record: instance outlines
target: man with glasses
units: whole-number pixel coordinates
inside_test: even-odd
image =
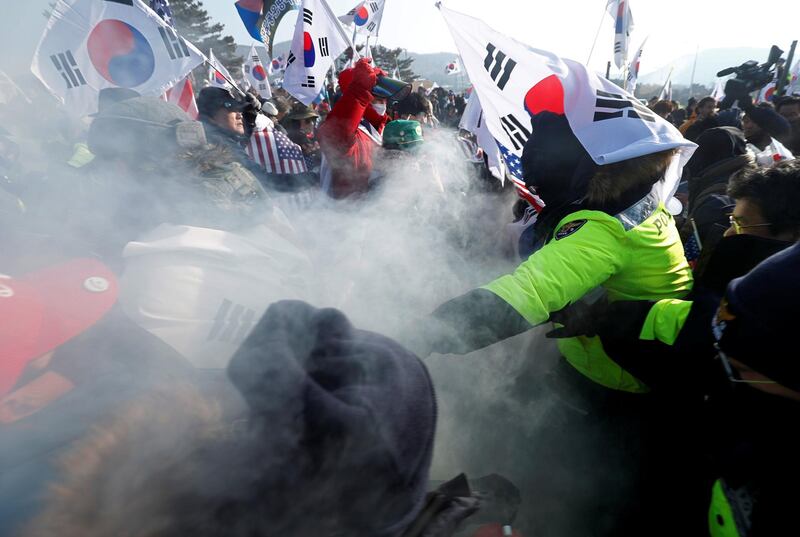
[[[770,169],[747,170],[731,178],[728,189],[729,196],[735,200],[735,205],[729,219],[731,225],[724,235],[728,236],[744,234],[790,242],[794,242],[800,239],[800,165],[792,160]]]

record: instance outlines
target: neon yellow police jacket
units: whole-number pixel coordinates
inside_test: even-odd
[[[604,287],[610,301],[625,300],[659,300],[683,297],[692,289],[693,279],[674,220],[664,206],[652,194],[615,217],[600,211],[582,210],[572,213],[559,222],[551,239],[517,268],[514,273],[498,279],[483,287],[504,300],[532,325],[542,324],[555,312],[578,300],[597,287]],[[648,387],[616,364],[605,353],[598,337],[581,337],[559,339],[559,349],[568,362],[588,378],[608,388],[636,393],[648,391]]]

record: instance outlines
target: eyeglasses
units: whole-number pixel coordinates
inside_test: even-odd
[[[777,382],[768,380],[746,380],[741,378],[738,374],[738,372],[733,369],[727,356],[719,347],[718,343],[715,343],[714,346],[717,352],[717,357],[722,364],[728,379],[731,383],[754,384],[777,384]]]
[[[749,228],[760,227],[766,227],[772,225],[771,223],[754,224],[746,225],[741,225],[738,220],[738,217],[730,213],[728,216],[730,224],[734,229],[736,234],[741,234],[741,230]]]

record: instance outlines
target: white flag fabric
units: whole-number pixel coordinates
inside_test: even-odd
[[[213,229],[167,224],[159,226],[134,242],[128,243],[123,250],[125,268],[120,283],[120,303],[131,320],[175,349],[198,368],[223,368],[272,302],[289,299],[309,300],[315,297],[313,285],[317,281],[309,258],[290,241],[284,238],[292,234],[291,227],[280,212],[275,210],[268,225],[261,225],[234,233]]]
[[[643,48],[648,38],[645,39],[637,50],[628,68],[625,84],[625,90],[632,94],[635,94],[635,90],[638,82],[638,77],[640,69],[640,62]]]
[[[97,111],[99,91],[106,88],[120,87],[129,88],[143,95],[161,95],[205,59],[199,50],[178,35],[175,30],[140,0],[57,0],[33,58],[31,70],[55,96],[64,103],[67,109],[76,114],[89,114]]]
[[[772,102],[773,100],[774,94],[777,89],[777,84],[778,80],[776,71],[776,76],[774,76],[772,81],[765,86],[759,90],[755,101],[756,103],[767,102]]]
[[[790,71],[790,79],[787,85],[786,91],[786,95],[800,94],[800,60],[798,60]]]
[[[381,25],[385,4],[385,0],[364,0],[357,5],[345,15],[338,18],[342,23],[355,28],[356,33],[377,36]]]
[[[298,18],[282,86],[296,98],[307,105],[314,101],[321,92],[328,71],[333,64],[333,60],[341,55],[352,43],[325,0],[303,0],[301,13]]]
[[[213,52],[213,48],[209,50],[208,65],[208,85],[210,86],[228,89],[232,89],[232,85],[227,80],[233,80],[233,78],[223,64],[217,60]]]
[[[659,95],[659,101],[663,100],[672,101],[672,88],[671,73],[670,77],[664,85]]]
[[[166,100],[178,106],[186,112],[191,118],[197,120],[199,113],[191,80],[187,76],[166,92]]]
[[[276,57],[269,62],[268,67],[268,73],[271,75],[278,74],[284,72],[286,66],[285,64],[285,60],[283,55]]]
[[[679,149],[679,157],[669,171],[667,181],[659,184],[658,193],[664,200],[675,191],[682,167],[697,146],[683,138],[675,127],[639,103],[637,99],[609,81],[588,70],[584,65],[571,60],[562,59],[549,52],[532,48],[490,28],[482,21],[440,6],[440,10],[453,36],[465,70],[481,103],[488,129],[514,161],[508,167],[516,170],[524,146],[531,134],[530,120],[532,115],[545,111],[565,115],[575,135],[597,165],[604,165],[670,149]]]
[[[609,13],[614,20],[615,27],[614,50],[614,60],[617,68],[622,68],[627,61],[627,56],[630,38],[634,25],[630,7],[630,0],[608,0],[607,9]]]
[[[718,103],[724,99],[725,95],[725,86],[727,79],[724,77],[717,77],[715,83],[714,88],[710,96],[714,98]]]
[[[468,101],[458,128],[468,131],[476,136],[478,146],[487,155],[489,172],[503,184],[505,183],[506,169],[505,162],[496,141],[489,130],[483,116],[483,110],[477,95],[473,95]]]
[[[257,91],[259,96],[265,99],[271,98],[272,94],[267,70],[261,60],[256,49],[255,45],[252,45],[247,58],[243,65],[244,80],[249,84],[249,86]]]
[[[458,58],[456,58],[445,67],[445,71],[447,75],[453,75],[458,74],[462,72],[460,62]]]

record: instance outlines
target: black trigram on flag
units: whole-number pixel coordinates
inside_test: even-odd
[[[508,136],[515,150],[519,150],[523,148],[525,144],[528,140],[531,134],[529,130],[525,128],[521,122],[517,118],[510,114],[501,118],[501,123],[504,130]]]
[[[376,28],[377,24],[373,21],[374,22],[370,22],[370,23],[367,27],[367,29],[371,32]]]
[[[624,97],[623,95],[597,90],[596,108],[593,120],[595,122],[625,117],[653,122],[655,121],[655,115],[647,108],[635,100]]]
[[[303,11],[303,19],[306,24],[311,25],[313,24],[313,13],[310,9],[304,8]]]
[[[501,51],[496,49],[494,45],[490,43],[486,45],[487,55],[484,62],[484,67],[498,86],[500,90],[504,89],[517,63],[513,59],[509,58]]]
[[[225,298],[219,308],[212,327],[207,337],[208,341],[218,340],[217,341],[238,343],[243,341],[245,337],[254,326],[256,319],[256,315],[254,311],[239,304],[235,304]]]
[[[265,90],[267,89],[266,84],[260,83],[258,89],[261,90]]]
[[[307,76],[307,80],[306,82],[301,84],[302,87],[311,88],[315,87],[315,78],[312,74]]]
[[[373,13],[377,13],[379,7],[377,3],[378,2],[371,2],[370,5],[371,9]]]
[[[68,89],[70,89],[87,84],[70,50],[64,52],[52,55],[49,57],[66,83]]]
[[[322,37],[318,39],[319,45],[319,49],[321,57],[325,57],[329,56],[328,38],[326,37]]]
[[[286,65],[287,67],[293,63],[296,59],[295,55],[290,50],[289,56],[288,56]]]
[[[159,27],[159,32],[166,49],[171,59],[171,60],[182,59],[190,56],[189,51],[183,39],[172,31],[168,30],[163,27]]]

